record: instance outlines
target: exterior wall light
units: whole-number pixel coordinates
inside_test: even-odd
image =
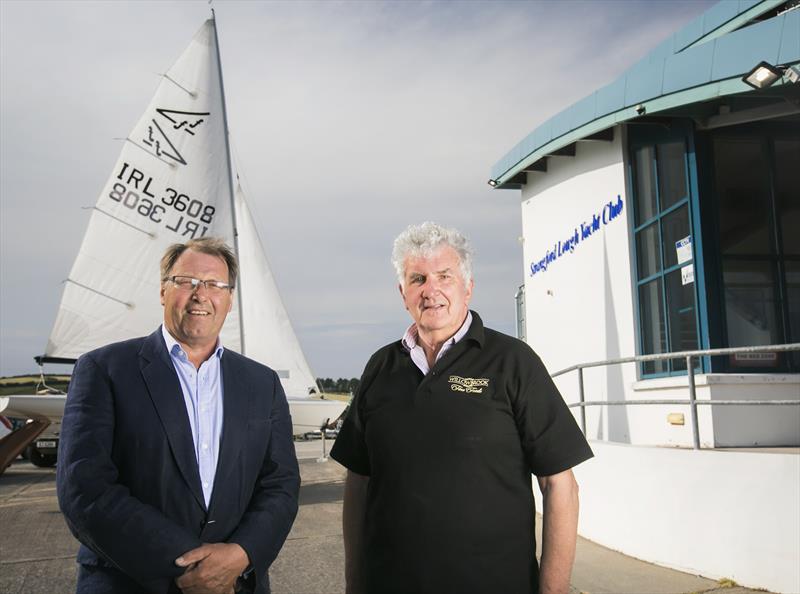
[[[762,61],[743,77],[742,81],[755,89],[761,89],[769,87],[782,77],[787,69],[784,67],[774,66],[764,61]]]
[[[498,181],[494,179],[489,179],[487,183],[492,187],[496,187],[498,185]]]

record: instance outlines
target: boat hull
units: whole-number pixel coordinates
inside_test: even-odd
[[[293,435],[301,436],[307,433],[320,430],[323,426],[336,421],[340,417],[347,407],[348,403],[336,400],[325,400],[313,398],[288,398],[293,425]],[[45,419],[53,423],[60,423],[63,413],[66,396],[60,395],[37,396],[33,395],[16,395],[12,396],[0,397],[0,414],[10,417],[33,419]]]
[[[325,400],[313,398],[288,398],[289,407],[292,418],[293,432],[294,436],[301,436],[310,432],[318,431],[324,426],[334,422],[342,415],[349,403],[336,400]]]

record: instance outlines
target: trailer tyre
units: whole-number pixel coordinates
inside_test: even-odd
[[[57,459],[57,454],[44,454],[40,452],[33,446],[29,446],[27,449],[27,456],[33,465],[40,467],[52,467],[56,465]]]

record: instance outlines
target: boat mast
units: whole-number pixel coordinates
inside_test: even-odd
[[[238,234],[232,167],[227,113],[219,45],[216,23],[215,12],[213,8],[211,9],[214,32],[216,54],[222,103],[222,110],[225,142],[224,142],[229,184],[229,190],[233,230],[234,251],[238,260],[240,261],[239,255]],[[246,354],[245,344],[243,310],[241,283],[241,263],[239,269],[239,278],[236,283],[237,298],[239,315],[239,326],[241,350],[241,354]]]

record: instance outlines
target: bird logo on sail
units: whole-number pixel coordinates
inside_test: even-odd
[[[153,118],[147,128],[146,136],[142,142],[151,147],[159,158],[168,158],[182,165],[187,165],[186,161],[165,131],[165,129],[194,136],[197,128],[203,123],[210,112],[190,112],[160,108],[156,108],[157,113],[164,119]]]

